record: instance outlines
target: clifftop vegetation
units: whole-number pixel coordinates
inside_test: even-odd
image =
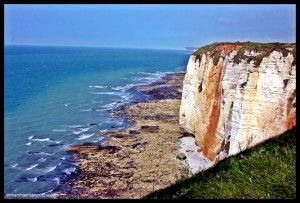
[[[293,58],[296,59],[296,43],[277,43],[279,42],[271,43],[259,43],[253,42],[247,41],[249,42],[225,42],[215,43],[204,46],[200,48],[192,54],[196,56],[196,59],[200,59],[203,54],[209,54],[213,59],[214,65],[217,65],[222,52],[224,49],[225,55],[232,51],[238,51],[234,59],[234,63],[239,63],[243,59],[247,60],[248,64],[251,60],[255,61],[255,66],[259,66],[263,58],[269,56],[273,51],[277,51],[282,52],[285,58],[289,53],[293,54]],[[248,55],[244,55],[246,50],[251,52],[252,51],[259,54],[254,56]],[[297,62],[294,60],[293,65]]]

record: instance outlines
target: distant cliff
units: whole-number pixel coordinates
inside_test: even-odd
[[[180,110],[180,124],[184,130],[194,135],[199,148],[198,151],[208,158],[213,161],[221,160],[228,156],[236,154],[246,149],[256,145],[268,139],[276,136],[296,126],[296,44],[269,43],[248,43],[217,43],[203,47],[197,50],[190,58],[187,66],[187,70],[183,84],[183,91]]]

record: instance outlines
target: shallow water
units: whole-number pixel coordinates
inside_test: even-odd
[[[61,176],[73,173],[76,169],[76,163],[72,162],[72,157],[64,151],[69,145],[87,142],[102,142],[106,140],[100,135],[107,131],[125,128],[129,125],[125,118],[116,119],[109,113],[114,109],[122,105],[135,101],[141,101],[145,99],[143,95],[137,93],[132,87],[142,84],[148,84],[157,80],[168,73],[184,71],[190,52],[171,50],[114,49],[102,48],[35,47],[25,46],[6,46],[4,55],[5,65],[4,73],[5,79],[5,111],[4,126],[5,140],[4,168],[5,194],[12,193],[50,193],[60,184]]]

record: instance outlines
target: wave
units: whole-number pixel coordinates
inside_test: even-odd
[[[16,168],[18,166],[18,162],[17,164],[14,164],[10,167],[12,168]]]
[[[95,109],[96,112],[102,112],[108,110],[106,109]]]
[[[92,110],[93,109],[83,109],[80,111],[84,112],[88,112]]]
[[[76,168],[72,167],[70,168],[66,168],[68,169],[63,170],[63,172],[69,175],[70,174],[74,172],[75,172]]]
[[[69,125],[70,128],[74,128],[83,127],[82,125]]]
[[[54,129],[51,131],[58,132],[65,132],[67,130],[65,129]]]
[[[49,190],[47,191],[42,193],[38,193],[36,194],[43,195],[48,194],[53,192],[53,190]]]
[[[50,179],[54,181],[55,181],[55,182],[58,186],[60,182],[59,178],[55,177],[57,178]]]
[[[33,142],[29,142],[24,145],[31,145],[32,143]]]
[[[35,136],[29,136],[28,139],[30,140]]]
[[[117,106],[118,102],[113,102],[105,105],[103,105],[103,108],[107,110],[110,109],[115,108]]]
[[[35,178],[27,178],[28,181],[32,182],[36,182],[37,181],[37,177],[33,177]]]
[[[56,153],[51,154],[51,153],[42,152],[34,151],[27,151],[28,154],[32,154],[41,155],[50,156],[48,155],[53,155]]]
[[[87,127],[85,128],[81,128],[77,131],[73,131],[72,133],[76,134],[76,135],[81,133],[84,132],[88,131],[90,128],[91,127]]]
[[[34,164],[25,169],[27,171],[32,169],[38,166],[38,164]]]
[[[41,142],[50,141],[50,138],[34,138],[30,139],[33,141],[37,141]]]
[[[79,166],[79,163],[75,162],[70,164],[73,164],[71,165]]]
[[[42,162],[46,161],[46,158],[43,157],[37,160],[40,162]]]
[[[41,173],[48,173],[56,169],[58,167],[56,166],[47,166],[49,167],[41,168],[36,169]],[[61,164],[60,162],[59,166]]]
[[[120,92],[91,92],[89,93],[100,95],[113,95],[120,96]]]
[[[89,86],[89,88],[95,88],[100,89],[107,88],[107,86],[93,85],[95,86]]]
[[[136,84],[130,83],[132,84],[123,85],[125,86],[120,86],[112,87],[111,89],[118,91],[124,91],[130,89],[130,88],[135,86],[140,84]]]
[[[93,133],[89,134],[84,134],[80,136],[77,138],[75,139],[80,140],[86,139],[94,135],[96,133]]]

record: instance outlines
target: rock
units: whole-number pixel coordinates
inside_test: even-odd
[[[181,160],[185,160],[186,159],[186,155],[183,153],[178,153],[176,157],[177,159]]]
[[[136,148],[138,146],[142,144],[139,142],[134,144],[133,143],[132,148]]]
[[[151,183],[155,181],[155,179],[150,177],[146,177],[144,180],[144,182],[148,182]]]
[[[136,130],[129,130],[129,134],[132,135],[136,135],[141,133]]]
[[[161,113],[160,114],[150,115],[148,115],[144,116],[144,119],[147,120],[167,120],[165,121],[171,120],[175,117],[167,114]]]
[[[212,161],[221,160],[231,155],[234,155],[242,151],[283,133],[296,126],[296,69],[295,44],[280,44],[274,49],[270,49],[267,54],[262,56],[259,62],[247,59],[247,57],[256,57],[262,55],[252,50],[246,52],[245,60],[240,56],[244,54],[238,51],[243,49],[244,44],[221,44],[215,46],[214,57],[208,52],[204,52],[199,59],[192,55],[189,60],[186,73],[183,84],[183,90],[180,111],[180,125],[187,132],[195,135],[196,141],[198,145],[201,149],[201,153]],[[240,61],[236,60],[237,53],[239,53]]]
[[[124,135],[120,134],[116,134],[111,137],[115,138],[124,138]]]
[[[54,144],[50,144],[47,146],[51,147],[54,147],[64,145],[63,143],[56,143]]]
[[[141,125],[141,130],[149,132],[154,132],[158,130],[159,128],[159,126],[155,126],[143,125],[142,127]]]
[[[134,144],[133,143],[132,148],[142,149],[141,148],[146,146],[148,143],[149,142],[144,142],[140,143],[142,142],[138,142]]]

